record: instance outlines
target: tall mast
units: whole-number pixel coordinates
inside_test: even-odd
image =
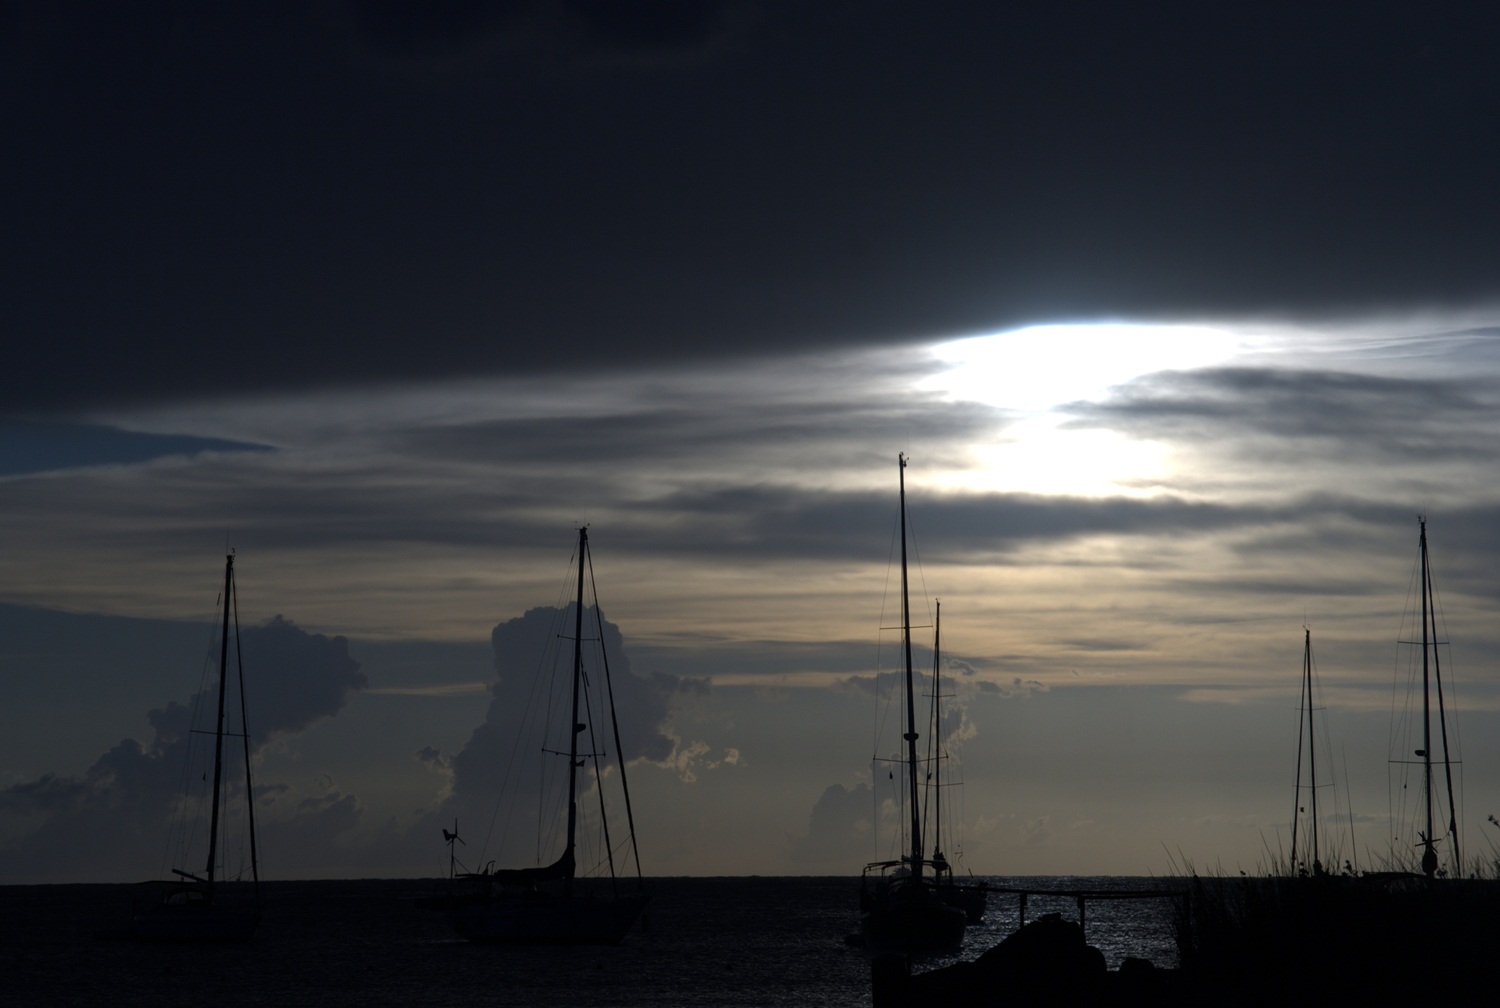
[[[1312,684],[1312,661],[1310,639],[1310,628],[1305,628],[1304,668],[1305,700],[1307,711],[1307,726],[1309,769],[1309,803],[1311,810],[1311,841],[1313,870],[1316,874],[1320,867],[1318,841],[1317,781],[1315,764],[1316,760],[1316,741]]]
[[[911,816],[911,869],[914,878],[920,879],[922,872],[922,842],[919,805],[917,741],[919,736],[916,730],[908,575],[906,511],[904,484],[904,471],[907,461],[903,453],[898,455],[900,500],[902,583],[902,615],[906,700],[906,720],[907,730],[904,735],[908,751],[908,775]]]
[[[1448,736],[1446,710],[1444,699],[1440,661],[1437,648],[1442,642],[1437,637],[1435,595],[1432,591],[1429,566],[1428,596],[1434,599],[1430,610],[1430,615],[1433,645],[1433,676],[1436,687],[1438,706],[1438,718],[1443,748],[1443,764],[1449,813],[1448,834],[1451,839],[1452,853],[1452,863],[1456,877],[1462,877],[1462,864],[1456,815],[1452,765]]]
[[[1442,684],[1441,665],[1437,649],[1443,642],[1438,639],[1436,620],[1436,603],[1431,574],[1425,515],[1418,518],[1421,531],[1421,565],[1423,612],[1424,757],[1424,789],[1426,793],[1426,813],[1427,831],[1423,841],[1424,851],[1422,863],[1424,873],[1431,878],[1436,872],[1438,863],[1433,832],[1434,816],[1432,789],[1431,744],[1429,688],[1429,660],[1432,686],[1436,689],[1448,809],[1447,833],[1452,843],[1451,864],[1456,875],[1461,875],[1462,866],[1456,817],[1452,765]]]
[[[1439,861],[1434,846],[1429,682],[1429,649],[1432,641],[1429,636],[1430,600],[1430,575],[1425,516],[1419,516],[1422,638],[1423,730],[1423,783],[1426,828],[1422,836],[1423,853],[1421,859],[1422,872],[1429,878],[1434,876]]]
[[[223,611],[221,637],[221,647],[215,737],[215,747],[208,854],[205,875],[207,885],[211,888],[214,880],[220,812],[225,708],[230,617],[233,595],[233,572],[232,567],[234,556],[232,550],[226,557],[226,567],[222,603]]]
[[[570,736],[567,840],[565,856],[569,869],[565,879],[566,891],[571,895],[577,818],[576,797],[578,758],[578,736],[586,727],[579,722],[579,711],[582,670],[582,622],[584,595],[584,574],[587,549],[587,526],[579,528],[578,567],[575,614],[574,653],[572,692],[572,716]]]
[[[940,772],[944,754],[941,750],[943,734],[941,726],[940,652],[940,621],[941,601],[935,599],[933,673],[933,714],[931,728],[933,737],[930,749],[933,761],[933,786],[932,790],[934,847],[934,862],[944,861],[941,849],[942,836],[941,801],[942,788]]]
[[[1305,749],[1309,762],[1309,804],[1312,809],[1310,835],[1313,863],[1316,869],[1318,862],[1315,755],[1316,743],[1314,728],[1311,678],[1312,674],[1310,628],[1304,627],[1305,641],[1301,684],[1299,688],[1299,740],[1297,758],[1297,774],[1291,836],[1291,870],[1295,874],[1299,868],[1297,855],[1300,817],[1304,811],[1302,793],[1302,757]]]

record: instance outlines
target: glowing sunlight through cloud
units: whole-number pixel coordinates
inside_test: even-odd
[[[931,348],[944,370],[923,380],[920,387],[955,400],[973,401],[1022,414],[999,441],[973,448],[983,471],[965,474],[960,481],[971,489],[1090,495],[1151,493],[1167,469],[1167,447],[1098,429],[1067,430],[1066,404],[1104,397],[1109,389],[1139,376],[1163,370],[1187,370],[1224,362],[1241,349],[1240,339],[1225,330],[1206,326],[1103,323],[1040,325],[997,334],[950,341]]]
[[[1099,398],[1112,386],[1151,372],[1200,368],[1224,361],[1238,350],[1239,340],[1226,330],[1206,326],[1104,323],[1039,325],[992,335],[965,338],[936,345],[931,351],[948,369],[925,380],[922,387],[960,399],[980,402],[1007,410],[1042,411],[1074,401]]]
[[[973,454],[982,469],[966,474],[962,482],[968,490],[1088,496],[1118,495],[1143,496],[1160,490],[1159,481],[1166,473],[1169,450],[1165,444],[1126,437],[1111,430],[1068,430],[1061,427],[1067,418],[1051,414],[1029,418],[1007,429],[1005,437],[993,443],[973,446]]]

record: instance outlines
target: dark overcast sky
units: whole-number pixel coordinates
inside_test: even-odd
[[[1499,14],[1489,4],[717,3],[535,0],[529,3],[291,4],[232,11],[218,4],[0,3],[0,115],[8,145],[0,164],[5,365],[0,371],[0,409],[21,413],[217,392],[641,363],[770,349],[947,335],[1066,317],[1340,312],[1485,302],[1500,294]]]

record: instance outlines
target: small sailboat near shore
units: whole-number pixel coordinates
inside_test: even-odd
[[[459,934],[472,942],[591,945],[618,944],[642,914],[649,899],[642,882],[635,834],[607,660],[601,656],[601,668],[585,670],[584,655],[585,576],[590,566],[587,527],[578,529],[577,593],[573,613],[573,649],[570,690],[571,710],[568,751],[553,753],[568,758],[565,844],[555,861],[538,867],[488,870],[468,877],[480,890],[447,902],[448,917]],[[578,800],[580,770],[592,763],[596,789],[604,785],[600,763],[607,737],[613,744],[623,796],[627,835],[619,847],[627,846],[635,864],[635,881],[628,882],[617,874],[616,847],[611,841],[601,793],[598,825],[602,833],[603,862],[599,873],[580,873],[577,854],[580,823]],[[604,695],[598,711],[584,695],[591,675],[597,688],[601,674]],[[594,638],[603,644],[602,616],[596,599],[592,608],[600,625]],[[579,748],[586,738],[588,749]]]
[[[867,864],[861,882],[860,937],[867,948],[878,951],[902,951],[952,949],[961,946],[967,922],[965,910],[943,898],[938,878],[951,870],[946,861],[925,856],[919,764],[908,576],[906,499],[903,479],[907,462],[905,455],[898,455],[900,508],[902,639],[904,659],[904,711],[905,773],[909,822],[906,826],[905,853],[898,859]]]
[[[242,942],[251,939],[260,921],[261,911],[248,726],[245,703],[245,689],[238,637],[237,600],[234,579],[234,552],[227,554],[221,599],[222,617],[210,805],[206,864],[199,873],[173,867],[177,880],[144,884],[151,889],[132,914],[132,931],[137,938],[153,941],[202,942]],[[225,881],[220,864],[223,847],[224,804],[229,785],[225,778],[225,740],[238,737],[242,743],[245,775],[243,785],[245,835],[248,839],[249,881]],[[233,731],[226,726],[226,706],[231,668],[238,687],[239,726]],[[235,643],[231,666],[231,637]]]

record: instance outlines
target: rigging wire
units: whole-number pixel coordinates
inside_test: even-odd
[[[613,681],[608,660],[608,649],[605,645],[604,634],[604,617],[598,600],[590,552],[588,568],[590,585],[593,596],[601,663],[604,676],[612,731],[621,781],[621,789],[626,816],[629,844],[634,858],[637,881],[643,880],[626,768],[627,762],[620,736],[613,686]]]
[[[561,631],[566,619],[569,577],[566,573],[554,601],[550,630],[545,643],[534,664],[526,697],[518,722],[524,728],[513,733],[510,748],[478,856],[481,869],[487,862],[487,853],[492,846],[503,852],[509,839],[512,817],[500,818],[501,808],[520,808],[506,799],[529,774],[532,759],[547,751],[547,737],[543,734],[540,747],[533,746],[537,741],[535,734],[524,729],[538,723],[537,706],[544,703],[540,724],[545,726],[551,722],[553,689],[559,657]],[[536,863],[541,864],[542,823],[546,821],[544,797],[548,790],[545,785],[538,790],[536,853]],[[496,822],[500,823],[498,838],[496,834]]]
[[[233,622],[235,639],[236,671],[239,690],[241,733],[242,737],[245,778],[247,829],[251,876],[258,893],[258,854],[254,815],[254,795],[251,774],[251,743],[244,675],[244,667],[238,608],[238,587],[236,583],[232,587]]]
[[[178,785],[175,793],[182,796],[176,807],[173,825],[166,832],[159,871],[165,877],[173,867],[185,867],[190,863],[205,802],[206,781],[199,766],[202,731],[197,728],[203,715],[203,703],[208,691],[208,683],[215,667],[213,658],[220,635],[220,620],[215,614],[207,620],[206,637],[197,688],[191,696]],[[223,602],[221,585],[212,611],[217,614]],[[196,775],[200,786],[195,787],[193,779]]]

